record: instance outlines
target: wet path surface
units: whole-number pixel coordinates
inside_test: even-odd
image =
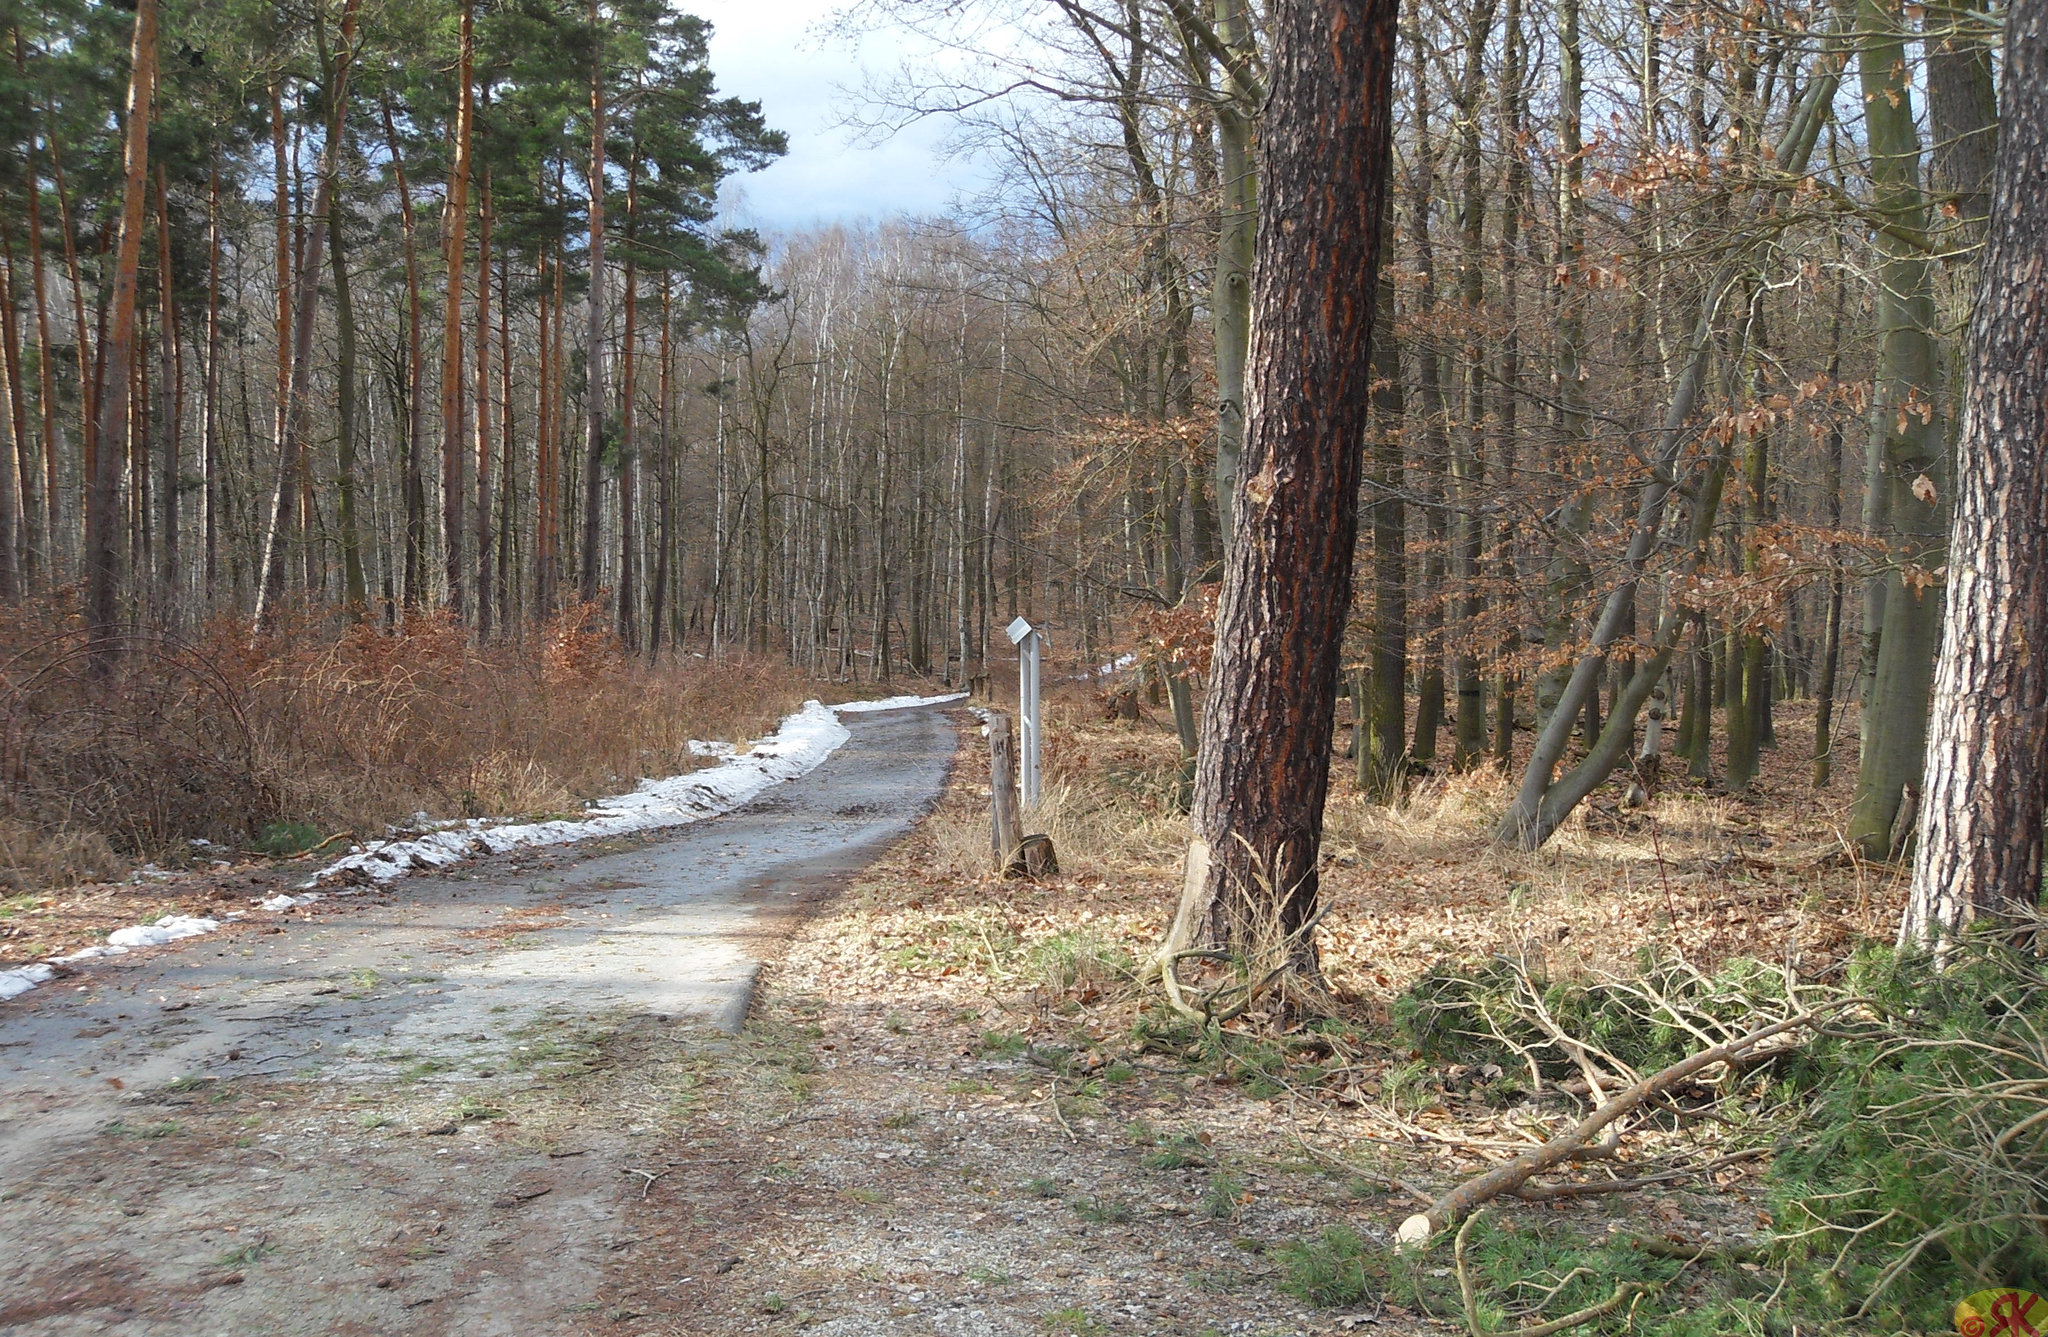
[[[926,812],[942,787],[958,736],[946,715],[924,708],[844,717],[852,739],[809,775],[771,789],[737,813],[647,837],[528,851],[238,925],[222,933],[95,964],[0,1007],[0,1332],[576,1332],[592,1317],[574,1309],[618,1245],[604,1234],[618,1196],[633,1189],[634,1083],[610,1083],[602,1111],[576,1105],[618,1048],[686,1035],[707,1052],[744,1018],[759,960],[792,915],[863,867]]]

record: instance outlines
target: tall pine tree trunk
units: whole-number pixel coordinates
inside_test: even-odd
[[[638,304],[636,254],[639,164],[637,150],[627,160],[625,263],[623,270],[620,436],[618,458],[620,489],[619,575],[616,626],[628,652],[637,652],[640,645],[638,482],[636,427]],[[763,481],[764,534],[767,483]]]
[[[605,234],[604,226],[606,110],[602,41],[597,0],[589,0],[589,18],[594,45],[590,90],[591,131],[588,166],[589,285],[586,360],[587,385],[584,442],[585,465],[580,595],[587,604],[597,600],[601,570],[602,467],[606,405],[604,366],[604,338],[606,321]]]
[[[353,298],[346,255],[345,220],[338,189],[329,196],[328,240],[335,295],[336,341],[337,520],[343,567],[343,597],[346,616],[352,621],[360,621],[368,611],[368,593],[359,532],[356,436],[358,403],[357,338]],[[341,127],[338,121],[330,129],[338,135]]]
[[[293,338],[288,360],[282,431],[278,440],[273,499],[264,545],[254,624],[260,632],[272,623],[285,595],[290,524],[295,499],[308,493],[307,462],[312,425],[311,389],[313,344],[319,290],[318,269],[325,253],[329,211],[335,193],[359,0],[346,0],[333,59],[326,64],[330,132],[319,165],[311,216],[314,220],[290,283],[294,299],[288,322]],[[306,593],[314,593],[310,579]]]
[[[109,314],[111,328],[105,344],[106,382],[98,404],[98,419],[87,458],[86,551],[86,614],[92,670],[97,677],[109,674],[113,666],[119,610],[119,478],[123,446],[129,435],[139,260],[147,193],[149,132],[156,82],[157,0],[138,0],[131,50],[131,75],[124,129],[124,184]]]
[[[458,617],[464,613],[463,535],[467,444],[463,431],[464,384],[463,293],[468,202],[474,132],[474,96],[472,77],[474,45],[474,0],[463,0],[457,65],[458,95],[452,162],[443,213],[446,290],[444,298],[441,384],[442,540],[447,605]]]
[[[1278,0],[1271,8],[1273,92],[1262,135],[1264,184],[1255,266],[1246,449],[1220,604],[1183,896],[1162,959],[1171,986],[1175,954],[1200,940],[1249,951],[1286,951],[1296,965],[1314,969],[1314,946],[1306,931],[1318,912],[1317,863],[1358,518],[1359,488],[1371,385],[1370,351],[1387,180],[1396,7],[1392,0]]]
[[[491,286],[493,207],[490,171],[486,168],[479,189],[479,218],[475,308],[475,361],[471,445],[473,490],[472,529],[475,603],[474,620],[480,639],[492,635],[494,606],[491,519],[493,496],[491,484]]]
[[[1946,606],[1927,752],[1926,783],[1911,892],[1900,934],[1902,944],[1944,942],[1980,917],[2038,904],[2048,770],[2041,743],[2048,730],[2048,563],[2048,277],[2043,274],[2039,247],[2048,230],[2048,2],[2016,0],[2009,6],[1999,150],[1982,287],[1970,332]]]
[[[24,376],[15,295],[15,266],[11,230],[0,222],[0,376],[4,376],[6,440],[0,443],[0,599],[12,600],[22,593],[26,583],[20,576],[33,562],[33,543],[28,541],[34,455],[23,387]],[[21,547],[17,551],[17,520],[20,525]]]
[[[217,160],[210,168],[207,243],[208,284],[204,381],[202,395],[200,457],[202,516],[203,576],[209,597],[214,597],[219,578],[220,519],[223,481],[222,444],[220,427],[221,279],[220,173]]]
[[[416,612],[426,600],[427,523],[423,469],[424,429],[423,303],[418,258],[416,213],[388,98],[382,105],[383,124],[400,208],[401,236],[406,295],[405,391],[405,454],[401,487],[404,516],[403,596],[405,609]]]

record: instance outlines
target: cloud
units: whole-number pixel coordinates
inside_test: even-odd
[[[709,61],[722,91],[761,102],[767,124],[789,135],[789,155],[764,170],[729,181],[723,202],[737,216],[770,230],[793,230],[816,224],[943,212],[955,198],[979,184],[973,165],[949,158],[943,149],[947,126],[933,121],[914,125],[876,144],[859,143],[841,122],[844,108],[862,86],[868,69],[892,70],[906,54],[891,34],[872,35],[853,48],[843,39],[821,35],[822,23],[836,7],[835,0],[684,0],[688,8],[714,25]]]

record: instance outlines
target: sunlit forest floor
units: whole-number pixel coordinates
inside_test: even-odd
[[[1741,954],[1829,973],[1859,941],[1888,936],[1904,874],[1847,859],[1837,836],[1849,784],[1810,791],[1811,709],[1784,707],[1762,781],[1742,799],[1674,778],[1642,809],[1624,809],[1613,786],[1539,854],[1495,851],[1489,837],[1509,790],[1499,774],[1418,775],[1405,806],[1384,810],[1336,782],[1327,834],[1321,957],[1338,1020],[1317,1032],[1254,1012],[1208,1042],[1163,1015],[1157,992],[1131,982],[1171,916],[1186,825],[1165,800],[1176,747],[1163,710],[1130,724],[1105,721],[1098,701],[1075,687],[1049,704],[1047,798],[1035,825],[1055,836],[1063,873],[1039,884],[988,876],[987,757],[970,736],[946,799],[921,829],[802,929],[768,977],[752,1031],[788,1052],[711,1077],[673,1157],[724,1156],[733,1168],[729,1191],[637,1219],[632,1232],[658,1234],[690,1287],[620,1279],[608,1304],[679,1333],[724,1333],[812,1325],[825,1332],[1218,1332],[1405,1331],[1455,1316],[1455,1282],[1439,1253],[1405,1266],[1384,1247],[1396,1223],[1436,1194],[1528,1143],[1484,1086],[1499,1075],[1422,1057],[1388,1021],[1394,1000],[1434,966],[1507,954],[1554,978],[1622,968],[1676,949],[1706,970]],[[1622,1197],[1498,1208],[1510,1223],[1540,1215],[1601,1237],[1647,1238],[1647,1247],[1745,1249],[1765,1222],[1759,1162],[1739,1157],[1713,1174]],[[1711,1154],[1723,1131],[1713,1121],[1649,1136],[1650,1150]],[[1556,1282],[1564,1272],[1494,1252],[1488,1267]],[[920,1315],[946,1299],[979,1317],[928,1329]],[[1610,1283],[1582,1275],[1561,1293]]]

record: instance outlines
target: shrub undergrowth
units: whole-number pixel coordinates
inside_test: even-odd
[[[523,815],[573,810],[592,797],[696,766],[689,739],[758,737],[802,699],[801,685],[787,668],[765,661],[686,658],[652,666],[625,653],[598,612],[580,607],[519,636],[481,643],[452,619],[423,614],[395,631],[307,610],[254,639],[242,620],[217,619],[187,634],[124,632],[110,674],[95,677],[77,618],[53,604],[13,606],[0,613],[0,875],[17,885],[51,885],[117,874],[120,860],[174,857],[196,838],[236,848],[288,854],[338,832],[374,833],[414,816]]]
[[[1869,948],[1827,992],[1847,1007],[1797,1051],[1724,1091],[1727,1110],[1764,1118],[1757,1130],[1773,1139],[1766,1185],[1767,1222],[1750,1251],[1709,1245],[1683,1268],[1612,1237],[1587,1238],[1569,1220],[1533,1215],[1476,1222],[1468,1245],[1484,1328],[1531,1321],[1510,1313],[1531,1278],[1572,1278],[1544,1308],[1549,1315],[1596,1302],[1625,1280],[1656,1288],[1590,1329],[1692,1337],[1731,1332],[1783,1334],[1941,1333],[1953,1331],[1956,1302],[1997,1286],[2048,1292],[2048,974],[2034,948],[1986,933],[1958,944],[1939,966],[1927,956]],[[1783,976],[1754,962],[1735,961],[1709,977],[1652,959],[1633,981],[1537,981],[1537,995],[1566,1031],[1593,1038],[1611,1055],[1649,1073],[1703,1047],[1701,1036],[1645,1018],[1644,994],[1677,998],[1695,1014],[1719,1005],[1742,1030],[1744,1010],[1783,1001],[1770,982]],[[1395,1013],[1419,1049],[1438,1058],[1523,1062],[1516,1045],[1536,1055],[1547,1076],[1563,1076],[1568,1067],[1527,1020],[1532,1003],[1511,963],[1431,971],[1400,1001]],[[1456,1282],[1427,1268],[1408,1267],[1396,1279],[1423,1304],[1456,1307]]]

